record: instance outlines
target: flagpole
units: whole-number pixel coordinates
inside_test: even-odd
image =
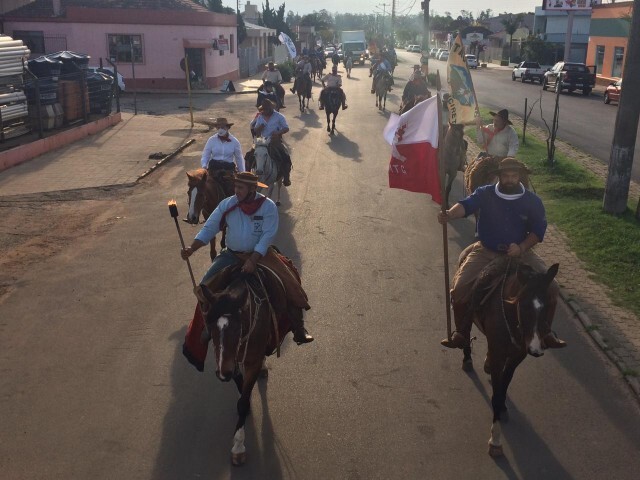
[[[441,189],[441,211],[445,214],[447,209],[445,203],[446,195],[445,188],[446,190],[445,174],[443,148],[444,141],[443,137],[442,116],[441,84],[439,70],[436,71],[436,86],[438,120],[438,160]],[[450,293],[449,270],[448,239],[447,222],[442,222],[443,236],[444,275],[447,330],[447,338],[451,339],[452,334],[451,327],[451,304]]]

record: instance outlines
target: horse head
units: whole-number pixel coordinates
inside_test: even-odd
[[[238,276],[222,292],[212,293],[206,286],[202,286],[202,292],[208,301],[208,308],[203,309],[206,324],[215,348],[216,362],[216,375],[222,381],[226,382],[232,379],[238,361],[237,356],[242,338],[247,332],[243,330],[243,321],[249,310],[246,307],[248,290],[243,276]]]
[[[259,137],[254,140],[255,158],[255,174],[260,177],[264,175],[268,163],[270,159],[268,149],[270,142],[270,138]]]
[[[189,209],[187,215],[187,222],[191,224],[198,224],[200,215],[205,202],[205,187],[207,179],[207,170],[203,168],[189,171],[185,172],[188,178],[188,201]]]
[[[529,265],[519,264],[516,276],[517,289],[513,297],[504,301],[515,306],[517,313],[518,324],[521,330],[522,338],[529,354],[536,357],[543,356],[543,351],[538,332],[538,325],[549,303],[548,289],[558,272],[559,264],[555,263],[544,273],[535,272]]]

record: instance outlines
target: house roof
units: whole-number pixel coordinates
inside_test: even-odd
[[[156,10],[211,13],[211,11],[191,0],[61,0],[61,15],[65,16],[65,9],[69,7],[73,7],[99,9],[126,9],[149,10]],[[52,17],[54,16],[52,0],[36,0],[31,3],[18,8],[4,14],[4,18],[21,18]]]

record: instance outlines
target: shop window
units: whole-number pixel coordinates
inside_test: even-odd
[[[596,53],[595,60],[596,70],[598,74],[603,74],[603,65],[605,54],[605,46],[599,45],[597,46],[596,47]]]
[[[46,54],[44,36],[42,31],[25,31],[15,30],[12,36],[14,40],[21,40],[28,47],[32,54]]]
[[[132,63],[132,45],[133,47],[133,62],[143,64],[143,50],[142,35],[134,35],[108,34],[108,40],[109,56],[111,60],[121,63]]]
[[[614,54],[612,70],[612,77],[622,77],[623,64],[624,58],[624,47],[614,47]]]

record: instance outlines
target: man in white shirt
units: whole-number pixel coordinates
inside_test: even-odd
[[[515,157],[518,151],[519,145],[518,135],[512,126],[512,122],[509,119],[509,113],[507,109],[503,109],[497,112],[489,112],[493,117],[493,123],[483,127],[478,118],[477,131],[477,139],[480,144],[485,147],[486,152],[491,156],[504,157]]]
[[[232,174],[236,171],[241,172],[245,172],[245,163],[241,148],[240,142],[228,132],[233,123],[229,122],[225,117],[215,118],[212,126],[217,130],[215,134],[209,138],[206,144],[201,157],[201,167],[207,169],[209,177],[218,179],[227,195],[233,195],[233,185],[231,179]]]
[[[282,84],[283,80],[281,73],[276,67],[275,62],[269,62],[267,68],[264,72],[262,76],[262,82],[270,82],[274,87],[281,102],[281,108],[285,108],[284,101],[285,91],[281,84]]]
[[[342,109],[344,110],[349,107],[346,104],[346,96],[344,92],[341,87],[342,83],[341,76],[337,72],[337,67],[335,64],[332,68],[332,72],[322,77],[321,81],[324,87],[320,95],[320,104],[319,109],[324,111],[324,105],[327,93],[328,93],[329,89],[334,89],[339,91],[342,103]]]

